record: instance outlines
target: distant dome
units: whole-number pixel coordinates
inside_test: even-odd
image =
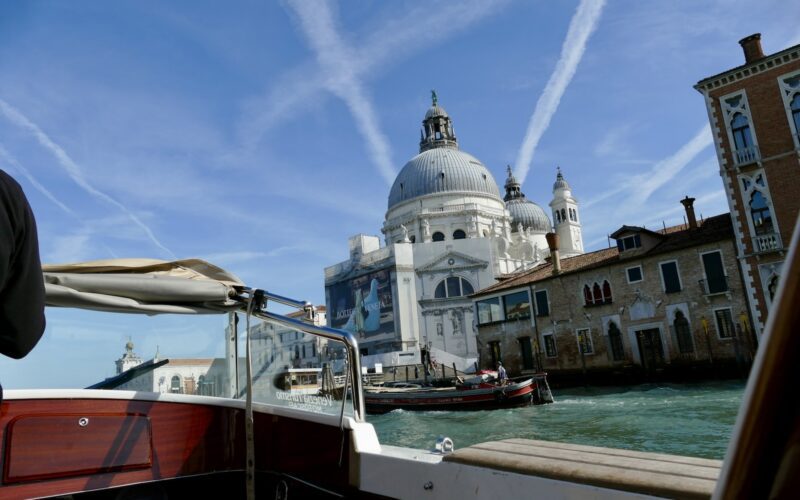
[[[508,176],[504,186],[507,193],[504,198],[506,207],[512,217],[512,232],[517,232],[518,225],[522,223],[523,229],[529,229],[536,233],[546,233],[551,231],[551,225],[549,217],[545,211],[535,203],[527,199],[521,189],[521,185],[514,176],[511,167],[507,166],[507,173]]]
[[[558,169],[557,178],[553,186],[553,191],[557,190],[558,189],[565,189],[570,190],[570,186],[564,178],[561,172],[559,167]]]
[[[389,209],[404,201],[430,194],[452,192],[469,192],[482,194],[501,199],[500,193],[495,179],[486,167],[474,157],[457,149],[437,147],[422,152],[407,162],[398,175],[390,191],[388,202]]]
[[[517,224],[521,223],[524,229],[529,229],[533,232],[543,234],[551,231],[551,225],[549,217],[545,211],[535,203],[525,198],[517,198],[506,202],[506,207],[510,212],[512,219],[512,231],[517,232]]]

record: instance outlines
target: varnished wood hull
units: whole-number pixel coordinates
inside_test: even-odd
[[[245,447],[244,410],[238,402],[208,398],[205,404],[123,399],[5,399],[0,406],[0,429],[2,482],[0,498],[25,498],[109,490],[138,484],[137,489],[150,488],[156,498],[177,489],[183,493],[198,488],[205,498],[219,485],[224,485],[224,497],[236,497],[230,493],[244,492]],[[274,488],[291,486],[296,496],[299,487],[306,489],[306,495],[327,496],[326,491],[349,495],[358,494],[348,485],[350,432],[337,426],[257,411],[255,415],[256,468],[261,492],[274,498]],[[98,492],[89,497],[104,498]]]

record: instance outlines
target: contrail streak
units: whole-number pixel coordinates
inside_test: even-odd
[[[35,124],[4,100],[0,98],[0,111],[15,125],[32,133],[39,143],[42,146],[55,156],[61,166],[73,180],[77,184],[87,192],[98,199],[118,208],[136,225],[141,228],[152,243],[171,257],[175,258],[174,254],[157,239],[151,229],[126,207],[115,199],[90,185],[84,177],[81,169],[69,156],[66,152]]]
[[[295,1],[290,4],[300,18],[303,30],[312,48],[315,52],[320,66],[327,75],[325,87],[345,102],[355,122],[359,132],[366,141],[369,153],[379,172],[390,186],[394,181],[396,174],[392,165],[388,140],[377,127],[375,118],[377,114],[374,109],[373,105],[357,75],[358,71],[353,62],[355,58],[353,52],[341,39],[334,26],[333,17],[327,2],[321,1]]]
[[[5,148],[1,143],[0,145],[0,158],[1,158],[11,165],[23,176],[40,192],[65,212],[72,216],[77,216],[74,212],[62,202],[51,192],[38,181],[30,172],[30,171],[17,161]]]
[[[562,46],[561,56],[553,72],[537,102],[517,158],[515,172],[520,183],[524,183],[536,148],[542,136],[547,129],[565,91],[575,73],[584,53],[588,39],[596,28],[606,0],[582,0],[571,20],[567,35]]]

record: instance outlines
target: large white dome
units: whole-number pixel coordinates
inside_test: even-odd
[[[430,194],[455,192],[486,195],[501,201],[500,193],[495,179],[486,167],[478,160],[472,156],[452,147],[437,147],[422,152],[407,162],[398,175],[390,191],[388,202],[389,209],[402,202]]]

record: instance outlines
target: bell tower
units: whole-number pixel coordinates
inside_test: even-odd
[[[558,168],[556,180],[553,186],[553,199],[548,206],[552,208],[554,228],[559,237],[559,252],[562,257],[569,257],[584,253],[581,226],[578,209],[578,202],[572,195],[570,187],[564,178],[559,166]]]

